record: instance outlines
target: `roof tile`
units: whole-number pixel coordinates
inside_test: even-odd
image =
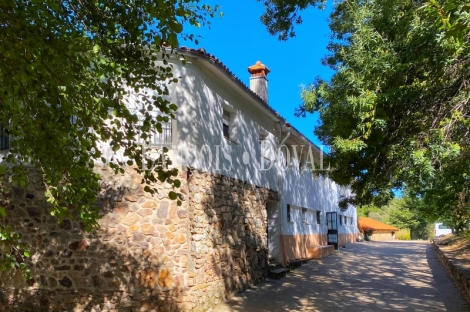
[[[365,231],[374,230],[383,230],[398,231],[399,229],[395,227],[389,225],[370,218],[363,217],[359,217],[359,224],[362,230],[367,230]]]

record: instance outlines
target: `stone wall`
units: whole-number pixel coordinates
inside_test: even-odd
[[[207,300],[198,307],[205,311],[211,306],[220,302],[225,297],[256,284],[266,278],[268,272],[267,227],[267,218],[266,205],[269,200],[277,200],[277,193],[264,188],[253,186],[241,181],[223,176],[192,171],[188,178],[191,227],[191,254],[194,265],[188,270],[190,285],[195,285],[190,292],[192,296],[200,298],[206,296]]]
[[[373,230],[372,235],[369,236],[371,241],[380,241],[395,240],[395,232],[385,231],[374,231]]]
[[[172,187],[167,184],[158,184],[159,193],[152,195],[143,191],[140,178],[131,168],[124,174],[114,175],[111,169],[96,167],[103,178],[99,203],[103,217],[100,221],[101,228],[95,233],[85,234],[80,223],[73,220],[65,220],[61,225],[49,214],[40,177],[32,170],[28,170],[30,184],[25,188],[14,187],[6,175],[1,183],[4,190],[0,197],[0,205],[7,207],[8,218],[0,221],[8,224],[21,233],[23,241],[31,246],[31,258],[27,261],[32,270],[32,280],[26,281],[17,271],[0,274],[0,306],[6,306],[10,310],[24,311],[28,309],[74,311],[203,311],[234,293],[262,280],[267,274],[266,200],[276,195],[266,189],[250,186],[242,182],[224,177],[195,172],[181,174],[182,185],[179,191],[186,195],[181,207],[166,196]]]
[[[470,304],[470,272],[468,268],[468,262],[456,259],[454,254],[445,249],[445,246],[439,245],[437,244],[440,242],[435,240],[432,245],[435,252],[439,260],[448,273],[462,293],[467,302]]]
[[[31,258],[28,262],[32,269],[32,280],[25,282],[21,275],[8,273],[0,277],[1,296],[0,305],[15,309],[35,308],[40,310],[89,311],[130,311],[136,308],[174,310],[186,304],[187,266],[190,256],[188,202],[179,207],[166,196],[172,187],[166,183],[158,185],[159,193],[154,195],[144,192],[140,177],[131,169],[124,174],[115,175],[111,169],[96,167],[103,178],[99,200],[99,204],[103,217],[100,221],[101,229],[95,233],[85,235],[79,222],[67,219],[59,225],[56,218],[50,216],[44,197],[40,178],[33,170],[28,170],[30,184],[25,189],[14,187],[6,176],[3,181],[4,192],[2,200],[7,209],[8,218],[6,222],[22,234],[22,240],[31,246]],[[180,190],[187,193],[187,186],[184,182]]]

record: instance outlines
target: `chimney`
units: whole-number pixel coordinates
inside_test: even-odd
[[[248,67],[248,70],[251,75],[250,80],[250,89],[263,99],[268,104],[268,84],[267,75],[270,71],[266,66],[259,61],[257,61],[255,65]]]

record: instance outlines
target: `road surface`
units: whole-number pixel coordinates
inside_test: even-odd
[[[469,311],[469,307],[445,270],[438,261],[430,244],[426,242],[412,242],[395,241],[391,242],[366,242],[350,244],[338,251],[333,255],[322,260],[313,260],[279,280],[269,280],[241,293],[212,310],[217,312],[238,311],[346,311],[456,311]]]

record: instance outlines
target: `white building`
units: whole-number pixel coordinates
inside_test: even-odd
[[[177,120],[172,123],[172,142],[173,150],[170,157],[181,167],[191,167],[201,171],[223,175],[278,192],[279,200],[267,204],[269,256],[281,262],[307,257],[307,246],[322,245],[336,242],[341,245],[355,241],[358,232],[356,209],[352,206],[345,211],[339,210],[338,203],[342,196],[350,196],[350,188],[341,186],[326,177],[313,175],[310,168],[323,166],[321,150],[293,127],[268,105],[268,68],[259,62],[247,69],[251,75],[249,88],[214,56],[207,53],[202,49],[197,50],[182,48],[177,51],[186,57],[187,64],[183,67],[177,59],[173,63],[173,75],[180,78],[170,91],[170,100],[178,105]],[[335,235],[331,235],[328,241],[328,233],[338,234],[335,240]],[[327,218],[330,220],[330,233],[328,229]],[[331,230],[337,223],[337,230]],[[290,155],[289,164],[285,161]]]
[[[171,86],[168,100],[178,105],[177,119],[163,126],[163,131],[152,139],[155,144],[170,146],[170,156],[179,170],[180,187],[177,191],[185,194],[180,207],[168,197],[172,187],[167,183],[154,183],[159,192],[152,194],[145,192],[141,176],[130,166],[120,175],[97,161],[95,169],[103,178],[97,206],[103,214],[97,233],[85,233],[76,220],[65,220],[60,226],[50,214],[45,203],[44,186],[39,175],[32,168],[28,169],[29,184],[23,189],[13,185],[7,175],[0,180],[0,187],[10,190],[2,201],[6,202],[8,221],[31,249],[30,263],[32,279],[27,284],[0,272],[0,293],[8,294],[10,302],[21,302],[20,310],[43,310],[49,307],[66,311],[86,311],[93,307],[123,306],[137,310],[161,310],[206,311],[232,294],[258,283],[267,277],[270,269],[269,258],[285,265],[294,260],[311,257],[309,251],[317,245],[341,245],[355,241],[358,232],[355,206],[343,211],[339,210],[338,203],[342,197],[350,195],[350,189],[336,184],[325,176],[313,176],[311,168],[321,168],[321,151],[268,105],[268,68],[259,62],[249,68],[251,84],[249,88],[213,56],[204,51],[182,48],[177,51],[186,57],[187,63],[184,67],[176,56],[171,61],[174,76],[179,78],[179,82]],[[8,153],[8,136],[0,135],[0,157]],[[112,157],[113,153],[102,144],[104,156]],[[128,99],[132,109],[138,96],[132,95]]]

